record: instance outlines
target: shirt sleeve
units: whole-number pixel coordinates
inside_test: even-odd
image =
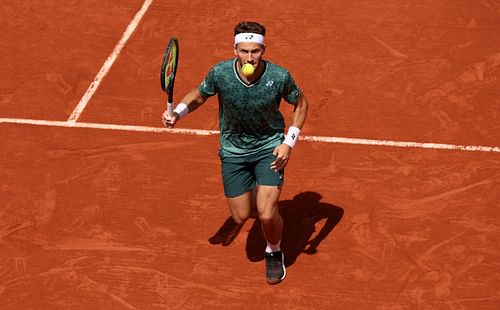
[[[290,73],[288,72],[287,72],[284,83],[283,92],[282,97],[289,103],[293,104],[297,103],[299,96],[300,98],[301,91],[298,86],[297,86]]]
[[[211,97],[217,93],[216,80],[216,75],[215,68],[212,68],[204,79],[200,84],[198,88],[199,91],[201,95],[205,98]]]

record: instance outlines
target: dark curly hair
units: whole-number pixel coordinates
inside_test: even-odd
[[[236,25],[234,31],[234,35],[236,35],[240,33],[253,33],[260,34],[264,36],[266,31],[265,27],[257,22],[245,21],[246,22],[241,22]]]

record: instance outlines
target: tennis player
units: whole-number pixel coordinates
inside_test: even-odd
[[[234,48],[235,58],[218,63],[209,72],[199,86],[188,93],[175,108],[173,117],[168,117],[166,110],[161,119],[167,127],[172,127],[181,119],[198,108],[211,96],[218,95],[219,107],[220,146],[219,154],[221,161],[224,190],[232,217],[240,226],[248,219],[252,206],[256,207],[262,230],[267,243],[265,251],[266,275],[268,284],[277,284],[285,278],[286,272],[283,255],[280,246],[283,222],[277,206],[284,181],[284,171],[306,118],[308,106],[307,100],[286,69],[263,59],[266,48],[265,41],[265,27],[255,22],[241,22],[234,28]],[[281,99],[294,106],[292,121],[285,136],[285,120],[279,109]],[[241,70],[244,64],[250,64],[254,70]]]

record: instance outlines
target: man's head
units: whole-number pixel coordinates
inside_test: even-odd
[[[265,51],[265,46],[264,37],[266,32],[265,27],[255,22],[241,22],[234,28],[234,50],[239,62],[241,66],[247,63],[251,64],[257,72],[262,58]]]

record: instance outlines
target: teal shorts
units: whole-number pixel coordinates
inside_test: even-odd
[[[251,190],[258,185],[275,186],[281,186],[284,181],[284,169],[277,171],[271,170],[271,164],[276,158],[273,154],[274,147],[260,151],[255,154],[238,157],[233,157],[223,156],[220,150],[219,155],[221,162],[222,174],[225,196],[231,198],[239,196]]]

